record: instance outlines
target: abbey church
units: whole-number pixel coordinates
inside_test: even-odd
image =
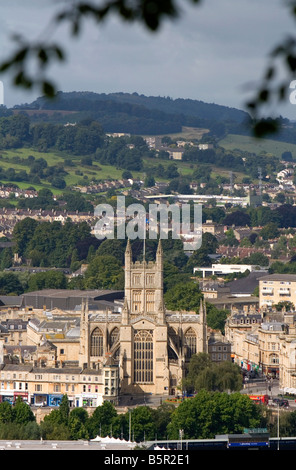
[[[160,241],[157,249],[155,261],[146,261],[144,256],[142,261],[133,262],[130,242],[128,240],[125,255],[125,281],[124,302],[120,313],[89,313],[87,303],[83,304],[81,312],[79,363],[80,367],[98,369],[107,361],[119,366],[120,394],[150,393],[155,394],[174,394],[184,375],[186,363],[194,353],[207,352],[207,337],[205,304],[201,302],[199,314],[188,312],[167,311],[164,304],[163,291],[163,253]]]

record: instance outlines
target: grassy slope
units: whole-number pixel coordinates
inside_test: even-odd
[[[270,139],[258,139],[251,137],[246,136],[229,134],[223,139],[219,141],[219,145],[227,150],[233,150],[237,149],[245,151],[259,155],[262,154],[269,154],[280,158],[282,153],[286,151],[290,151],[295,159],[296,157],[296,145],[272,140]]]
[[[238,149],[257,154],[268,154],[280,157],[284,151],[291,151],[294,158],[296,158],[296,145],[279,142],[267,139],[257,139],[245,136],[229,134],[227,137],[219,141],[219,145],[224,148],[230,150]],[[64,167],[68,174],[65,179],[68,186],[74,185],[83,180],[84,174],[91,180],[92,176],[97,179],[104,180],[121,178],[123,170],[107,165],[102,165],[94,162],[92,166],[87,167],[80,164],[81,156],[68,156],[75,162],[75,166],[71,167]],[[29,148],[22,148],[20,149],[14,149],[1,152],[0,166],[6,169],[12,166],[16,171],[23,170],[29,171],[29,168],[23,164],[18,164],[9,160],[16,156],[27,158],[30,154],[37,158],[45,158],[49,166],[59,163],[63,163],[67,155],[56,152],[52,152],[42,153]],[[155,166],[161,163],[165,167],[172,163],[177,165],[182,175],[191,175],[192,169],[196,165],[189,162],[159,160],[148,158],[144,160],[145,166]],[[189,128],[184,128],[182,134],[178,134],[178,137],[188,139],[200,138],[201,129]],[[229,178],[229,170],[213,167],[212,176],[223,175]],[[37,190],[43,187],[48,187],[56,194],[63,192],[53,188],[48,182],[44,181],[41,185],[33,185]],[[143,172],[132,172],[135,178],[143,179],[145,176]],[[27,188],[33,184],[22,182],[16,182],[20,188]],[[243,174],[234,172],[236,176],[236,181],[241,181]],[[75,175],[78,169],[83,175]],[[171,137],[177,137],[177,135],[171,135]]]
[[[68,186],[74,185],[83,179],[83,175],[87,175],[90,181],[92,177],[103,180],[110,179],[120,179],[123,171],[114,167],[106,165],[102,165],[95,162],[92,166],[84,166],[80,164],[81,157],[77,156],[78,157],[69,156],[69,158],[75,162],[76,166],[64,167],[69,174],[64,178]],[[30,154],[36,158],[44,158],[47,162],[49,166],[55,165],[59,163],[63,163],[67,156],[52,152],[43,153],[27,148],[22,148],[20,149],[16,149],[4,151],[1,151],[2,159],[0,159],[0,166],[6,169],[12,167],[17,171],[22,170],[29,172],[29,167],[23,164],[19,164],[9,160],[16,156],[23,158],[27,158]],[[62,191],[54,190],[48,182],[44,181],[42,185],[32,184],[24,182],[17,182],[16,184],[21,188],[26,188],[33,185],[37,190],[43,187],[48,187],[55,193],[59,193]],[[78,170],[84,174],[82,175],[76,175],[74,172]],[[135,176],[140,176],[138,172]]]

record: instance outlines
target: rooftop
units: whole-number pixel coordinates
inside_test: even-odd
[[[287,281],[296,282],[296,274],[272,274],[268,275],[260,277],[260,281],[263,280],[263,281],[267,280],[274,281],[272,280]]]
[[[81,290],[59,289],[44,289],[42,290],[30,292],[23,294],[24,297],[43,296],[51,296],[63,298],[66,297],[80,297],[85,299],[99,297],[104,296],[107,294],[115,293],[119,293],[122,291],[113,290],[115,291],[109,290]]]

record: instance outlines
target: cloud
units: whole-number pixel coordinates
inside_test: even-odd
[[[78,40],[70,37],[68,27],[58,29],[53,38],[62,41],[67,52],[67,63],[58,67],[51,67],[51,76],[55,78],[59,89],[64,91],[83,90],[107,93],[117,91],[137,92],[145,94],[198,99],[242,108],[245,101],[245,85],[261,78],[270,51],[294,26],[288,11],[280,0],[209,0],[205,0],[199,5],[193,6],[183,2],[183,13],[177,21],[165,21],[159,32],[153,34],[136,25],[125,23],[113,18],[98,27],[91,21],[86,23]],[[27,34],[31,37],[40,35],[47,24],[53,10],[51,1],[28,0],[24,3],[20,0],[11,0],[4,5],[0,22],[0,42],[11,48],[6,34],[14,30]],[[5,77],[6,96],[9,103],[23,102],[10,85]],[[292,117],[294,110],[291,106],[287,108]],[[30,95],[22,94],[26,98]]]

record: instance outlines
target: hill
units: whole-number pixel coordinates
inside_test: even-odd
[[[276,157],[280,159],[282,154],[285,152],[291,152],[293,159],[296,160],[296,144],[286,142],[278,140],[268,139],[257,139],[250,136],[229,134],[218,142],[218,145],[223,148],[227,151],[233,151],[238,150],[254,154],[261,156],[263,155]]]
[[[135,93],[121,93],[101,94],[89,92],[59,92],[54,100],[41,97],[29,104],[16,106],[16,108],[30,113],[30,118],[37,120],[48,119],[62,122],[66,119],[71,122],[90,116],[98,121],[106,132],[122,132],[141,135],[161,135],[181,132],[183,127],[196,127],[209,129],[212,134],[219,137],[225,134],[225,129],[230,127],[233,131],[248,119],[248,114],[243,111],[225,106],[205,103],[201,101],[188,99],[174,99],[167,97],[149,97]]]

